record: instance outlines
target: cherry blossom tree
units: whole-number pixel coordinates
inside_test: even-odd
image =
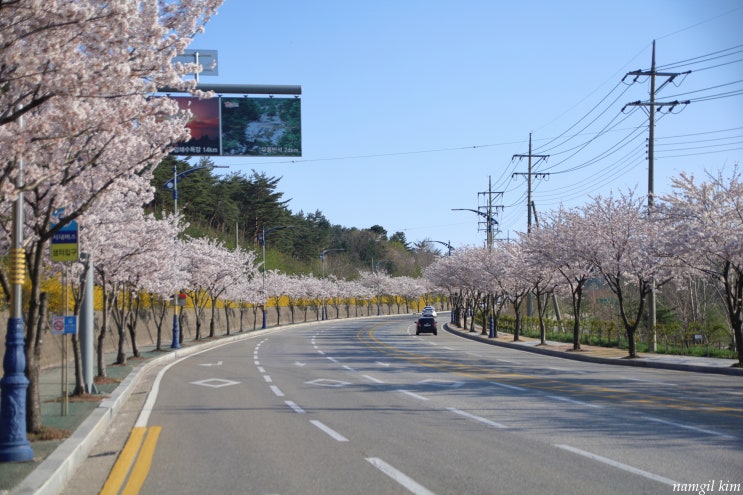
[[[336,319],[340,318],[340,307],[346,294],[345,289],[341,281],[334,275],[327,275],[324,281],[325,293],[325,299],[330,306],[335,310],[335,317]],[[326,308],[326,318],[330,318]]]
[[[635,336],[642,317],[646,299],[652,288],[659,288],[671,280],[669,259],[663,256],[660,245],[662,237],[659,222],[651,221],[648,217],[644,198],[630,191],[616,198],[611,195],[606,198],[599,196],[583,208],[587,229],[583,232],[590,233],[586,238],[589,243],[589,258],[617,298],[620,315],[627,335],[630,359],[637,357],[636,340]]]
[[[726,177],[721,173],[715,176],[708,174],[707,181],[698,183],[693,176],[683,173],[672,181],[673,191],[662,198],[657,208],[668,230],[669,252],[673,254],[686,266],[716,279],[720,285],[727,316],[733,332],[739,366],[743,366],[743,182],[740,169],[736,166],[730,176]]]
[[[35,432],[41,429],[41,417],[33,402],[38,400],[38,357],[41,341],[37,336],[44,308],[41,286],[46,246],[55,233],[90,209],[98,196],[124,178],[143,173],[163,158],[171,146],[189,136],[185,126],[189,114],[178,110],[176,103],[167,98],[150,98],[158,87],[185,87],[181,77],[193,68],[172,65],[173,57],[182,52],[220,4],[222,0],[114,0],[103,2],[92,0],[59,0],[52,2],[18,0],[1,4],[0,28],[0,148],[3,158],[0,172],[0,223],[7,232],[11,227],[10,203],[22,192],[25,209],[24,247],[31,284],[26,323],[26,360],[29,383],[27,398],[27,431]],[[65,216],[53,227],[49,226],[52,213],[65,207]],[[7,290],[8,276],[2,267],[0,279]]]
[[[475,268],[474,273],[477,274],[477,280],[485,295],[484,302],[482,330],[482,335],[489,335],[488,326],[492,318],[492,336],[497,337],[498,328],[500,315],[503,307],[507,301],[506,294],[502,282],[506,274],[503,258],[505,254],[501,248],[498,242],[493,249],[480,247],[470,250],[470,262]]]
[[[359,282],[371,292],[374,296],[369,300],[370,304],[372,300],[376,301],[377,307],[377,315],[381,314],[381,302],[387,288],[387,278],[390,278],[384,273],[378,270],[374,272],[369,272],[363,271],[359,273]]]
[[[304,275],[296,275],[294,276],[289,276],[286,281],[285,294],[288,300],[291,317],[291,322],[295,324],[295,311],[298,306],[302,310],[304,322],[307,320],[307,309],[312,298],[310,288],[313,284],[312,276]]]
[[[266,301],[269,301],[273,300],[277,317],[276,324],[281,325],[281,299],[285,296],[286,290],[291,284],[291,282],[288,275],[284,274],[277,270],[270,270],[266,273],[265,286],[264,285]]]
[[[209,294],[212,304],[212,308],[210,324],[210,338],[215,336],[216,311],[218,300],[222,300],[226,323],[226,335],[230,335],[230,316],[238,300],[233,298],[233,288],[238,288],[242,290],[250,290],[250,284],[257,278],[258,270],[254,263],[257,255],[253,252],[238,248],[233,250],[222,248],[218,253],[219,259],[213,260],[216,265],[221,265],[215,272]]]
[[[208,337],[212,338],[216,336],[216,318],[218,301],[232,284],[243,278],[251,279],[257,277],[257,270],[254,265],[255,253],[243,250],[227,250],[221,242],[206,238],[187,239],[184,256],[188,273],[190,274],[188,294],[194,304],[194,311],[196,318],[196,340],[201,339],[201,326],[205,313],[206,306],[211,304],[211,314]]]
[[[402,277],[395,277],[394,280],[398,287],[396,292],[400,295],[405,304],[405,313],[410,312],[410,303],[419,301],[427,292],[425,285],[421,281],[421,279],[404,276]],[[398,307],[398,314],[400,311]]]
[[[595,270],[585,243],[592,235],[591,231],[586,229],[580,209],[567,210],[561,207],[553,212],[548,212],[541,224],[530,231],[531,241],[528,249],[531,262],[543,266],[547,266],[557,271],[570,291],[571,297],[573,320],[573,350],[580,350],[580,331],[582,299],[585,285]]]
[[[259,294],[261,290],[261,277],[257,276],[257,268],[252,277],[247,273],[240,277],[236,277],[233,283],[228,286],[224,293],[224,299],[236,304],[240,316],[239,321],[239,333],[245,330],[243,318],[246,311],[251,305],[260,306],[255,302],[259,301]]]
[[[521,306],[524,300],[531,291],[532,285],[527,278],[523,277],[523,271],[526,264],[526,257],[522,244],[514,242],[508,242],[506,243],[501,243],[498,250],[501,255],[502,264],[504,269],[504,274],[498,281],[505,296],[510,303],[514,311],[515,321],[513,335],[513,341],[520,341],[521,325]]]
[[[459,321],[458,317],[460,305],[459,296],[460,292],[458,286],[455,276],[458,264],[456,259],[453,256],[439,257],[436,261],[424,269],[423,276],[433,286],[446,293],[452,305],[452,321]]]
[[[175,219],[170,217],[160,220],[151,215],[144,215],[143,204],[153,197],[151,186],[140,179],[140,188],[132,189],[134,182],[127,182],[125,187],[112,188],[96,202],[96,207],[80,216],[80,247],[92,257],[99,286],[103,287],[104,297],[103,321],[98,338],[98,376],[105,376],[105,363],[103,359],[104,340],[109,327],[109,316],[115,314],[119,333],[117,363],[122,364],[126,361],[124,329],[129,329],[133,353],[137,355],[135,334],[137,313],[134,309],[140,298],[129,297],[144,287],[150,291],[173,289],[173,284],[178,282],[177,272],[168,268],[168,262],[172,260],[173,240],[178,231]],[[170,282],[162,282],[164,273]]]
[[[547,307],[547,299],[553,295],[558,285],[558,273],[551,265],[543,263],[540,257],[532,254],[542,248],[541,240],[536,237],[533,230],[527,234],[520,234],[518,242],[522,245],[522,249],[525,256],[525,264],[522,268],[522,275],[527,282],[531,284],[531,291],[537,304],[537,313],[539,325],[540,337],[540,345],[546,345],[546,329],[544,319],[545,312]]]

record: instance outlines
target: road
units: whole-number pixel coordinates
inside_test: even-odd
[[[130,493],[379,494],[631,494],[698,493],[708,483],[707,493],[741,490],[743,479],[743,387],[739,377],[583,363],[481,344],[446,333],[415,335],[413,316],[334,321],[256,333],[254,337],[184,358],[152,378],[155,386],[133,431],[120,427],[112,435],[121,440],[135,430],[143,437],[137,450],[140,462],[130,474]],[[98,493],[95,483],[82,483],[77,475],[65,493]]]

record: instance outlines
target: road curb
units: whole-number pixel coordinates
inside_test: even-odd
[[[446,322],[444,329],[451,334],[472,340],[492,345],[566,359],[603,364],[662,369],[691,372],[719,374],[737,376],[743,376],[743,368],[704,366],[668,362],[650,361],[639,358],[635,359],[621,358],[606,358],[588,355],[577,352],[573,353],[541,347],[537,347],[511,342],[504,342],[493,340],[476,333],[459,331]]]

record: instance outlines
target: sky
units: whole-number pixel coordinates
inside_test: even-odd
[[[739,0],[508,1],[490,0],[378,0],[372,2],[281,0],[266,2],[227,0],[188,48],[218,51],[218,76],[201,76],[204,84],[301,85],[302,157],[217,157],[213,162],[230,167],[217,172],[251,175],[253,171],[281,179],[277,187],[293,213],[322,213],[331,224],[362,229],[381,224],[390,235],[402,231],[410,245],[427,240],[435,248],[485,245],[488,204],[496,222],[495,239],[510,239],[527,230],[528,156],[532,155],[532,198],[538,217],[562,206],[572,208],[587,204],[593,196],[633,191],[648,193],[648,139],[650,76],[625,75],[633,71],[650,72],[654,40],[656,56],[656,110],[653,188],[656,196],[671,192],[671,179],[684,172],[703,180],[708,173],[730,175],[743,155],[743,3]]]

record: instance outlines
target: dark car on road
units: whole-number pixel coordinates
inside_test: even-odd
[[[419,335],[420,333],[429,332],[437,336],[437,322],[434,317],[430,317],[422,316],[417,320],[416,327],[416,335]]]

